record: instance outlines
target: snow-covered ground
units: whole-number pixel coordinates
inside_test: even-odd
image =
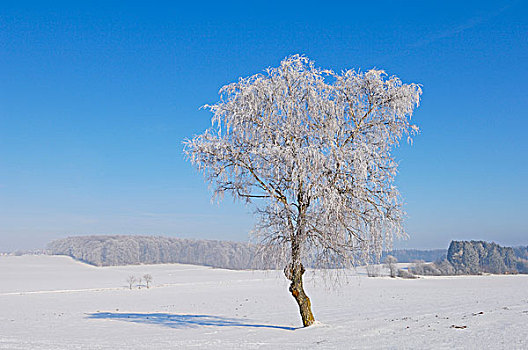
[[[0,349],[172,349],[195,348],[240,349],[353,349],[357,348],[466,349],[528,349],[528,276],[429,277],[412,280],[366,277],[361,271],[351,272],[345,282],[337,288],[323,281],[322,276],[308,272],[306,290],[312,301],[314,314],[320,323],[306,329],[298,328],[301,324],[296,304],[287,289],[287,282],[279,271],[233,271],[180,264],[115,267],[92,267],[66,257],[50,256],[0,256]],[[129,290],[126,281],[129,275],[141,276],[147,273],[153,275],[153,287]]]

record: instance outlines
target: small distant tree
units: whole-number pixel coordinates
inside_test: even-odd
[[[126,280],[129,285],[129,289],[132,289],[133,286],[136,282],[137,281],[135,276],[130,275],[127,279],[128,280]]]
[[[318,68],[306,57],[295,55],[282,61],[280,66],[223,87],[219,103],[207,107],[213,112],[212,127],[185,143],[185,151],[189,158],[207,177],[215,194],[221,198],[226,192],[241,200],[255,204],[259,220],[254,231],[256,240],[283,266],[286,278],[290,280],[289,290],[297,302],[304,327],[315,323],[310,301],[303,287],[304,262],[314,256],[316,265],[337,268],[350,266],[373,255],[379,257],[383,248],[391,244],[393,235],[403,236],[401,200],[394,181],[398,166],[390,152],[398,145],[403,135],[411,136],[418,130],[409,120],[419,101],[421,89],[417,84],[403,84],[396,76],[389,77],[381,70],[335,72]]]
[[[153,278],[152,277],[150,274],[145,274],[143,277],[144,280],[146,284],[146,287],[149,288]]]
[[[138,277],[138,289],[141,289],[142,277]]]
[[[395,278],[397,274],[397,260],[394,256],[390,255],[388,255],[384,260],[385,267],[389,269],[389,271],[390,277]]]

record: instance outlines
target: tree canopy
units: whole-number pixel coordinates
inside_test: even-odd
[[[224,196],[225,191],[250,203],[259,198],[268,199],[257,205],[258,222],[255,232],[260,242],[282,248],[281,257],[286,259],[291,253],[287,246],[292,242],[298,224],[302,223],[302,252],[317,251],[323,263],[340,263],[353,262],[354,253],[361,252],[380,254],[384,243],[390,244],[393,234],[401,235],[403,214],[400,195],[393,183],[397,165],[390,153],[393,146],[397,145],[404,134],[412,135],[419,129],[409,122],[413,110],[419,103],[421,88],[415,84],[403,84],[396,76],[388,77],[381,69],[362,72],[347,70],[340,73],[318,68],[306,57],[295,55],[282,61],[279,67],[266,69],[265,74],[256,74],[225,86],[220,91],[221,98],[217,104],[204,106],[213,112],[212,128],[186,142],[185,151],[195,165],[205,173],[216,195]]]

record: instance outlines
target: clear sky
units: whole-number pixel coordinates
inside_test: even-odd
[[[173,2],[63,2],[1,2],[0,19],[0,251],[36,248],[55,238],[81,234],[148,234],[245,241],[252,226],[252,209],[227,198],[220,204],[210,202],[210,193],[202,177],[183,157],[182,142],[210,126],[210,113],[198,107],[218,100],[218,88],[241,77],[257,73],[293,54],[305,54],[319,66],[336,70],[381,68],[405,81],[423,84],[422,103],[413,117],[421,129],[412,146],[405,144],[395,153],[400,162],[399,186],[407,204],[409,240],[397,243],[397,247],[446,248],[451,239],[483,239],[509,245],[528,244],[528,138],[528,4],[523,1],[459,1],[293,2],[192,2],[184,6]]]

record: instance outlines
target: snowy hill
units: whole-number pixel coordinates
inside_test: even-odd
[[[321,273],[307,272],[306,290],[312,300],[314,313],[320,324],[301,330],[297,306],[286,288],[288,284],[280,271],[236,271],[189,265],[144,265],[112,267],[93,267],[62,256],[0,256],[0,349],[285,349],[362,349],[383,348],[437,349],[528,348],[526,325],[528,314],[528,275],[434,277],[411,280],[384,278],[367,278],[362,270],[347,272],[348,279],[336,290],[332,284],[325,288]],[[129,275],[140,276],[146,273],[153,275],[153,286],[129,289],[126,280]]]

